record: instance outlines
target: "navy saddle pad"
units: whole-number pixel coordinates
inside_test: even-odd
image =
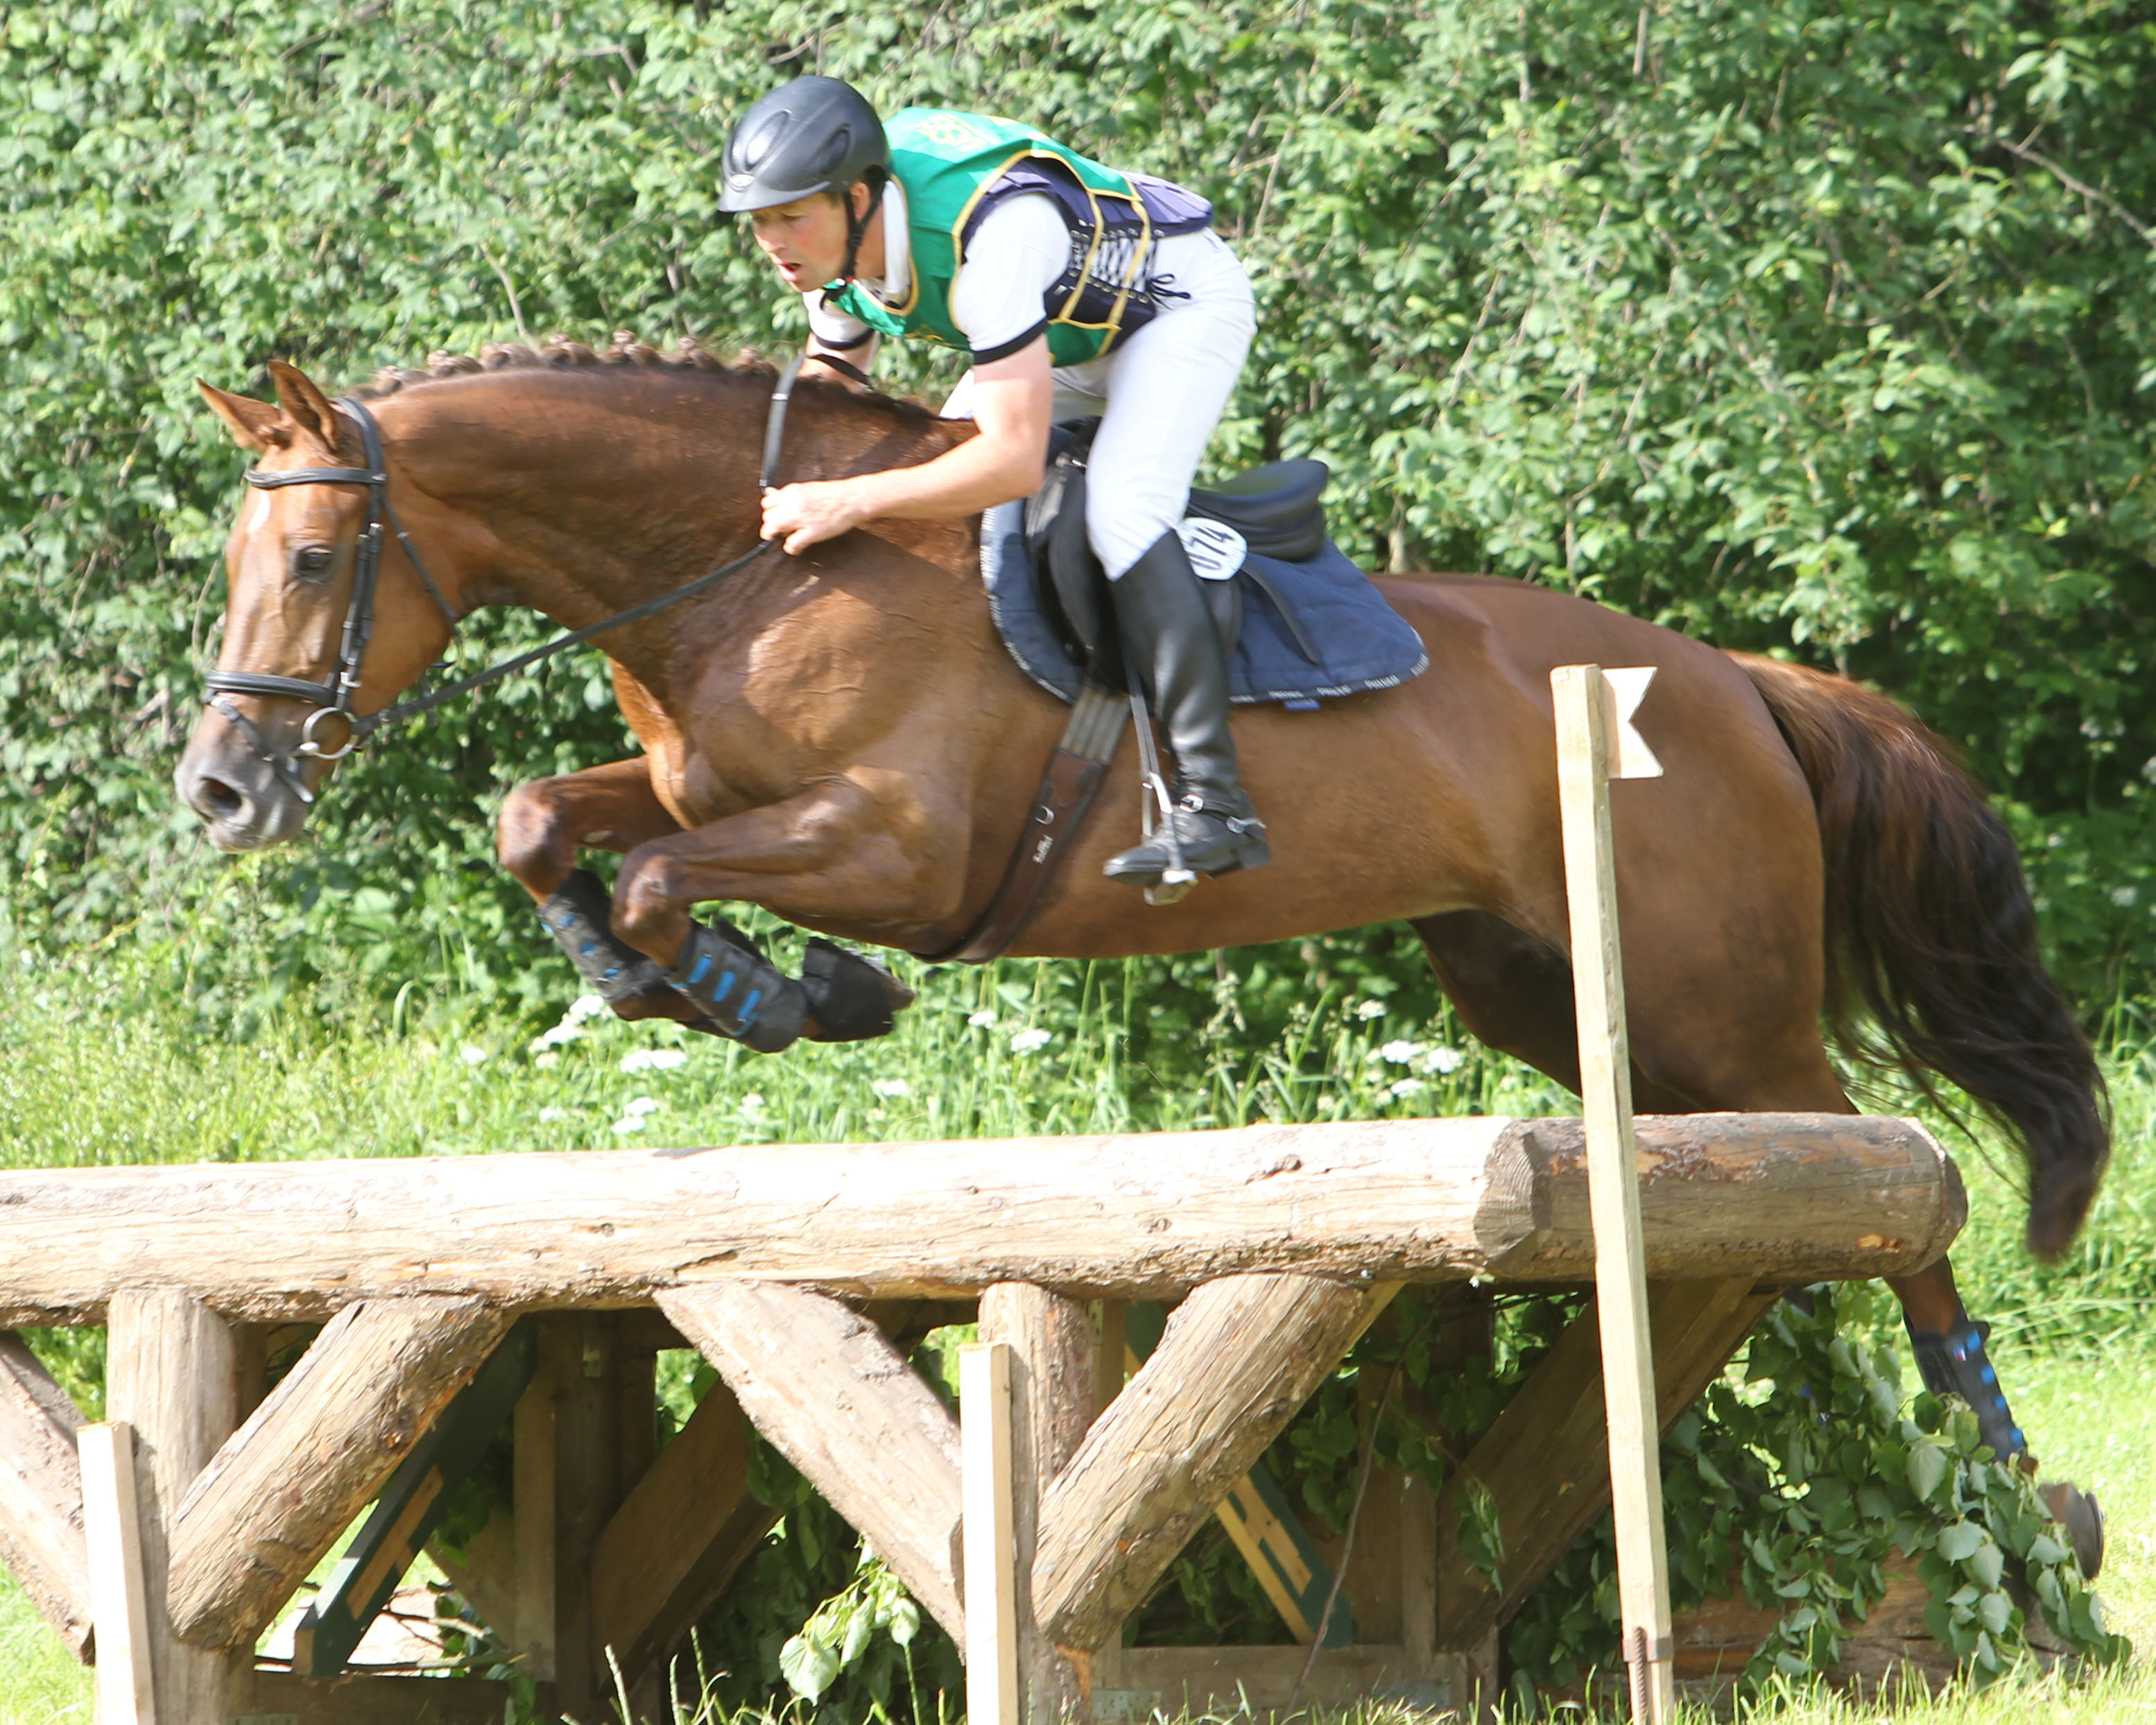
[[[1250,485],[1251,475],[1219,493],[1194,492],[1190,513],[1235,526],[1250,547],[1235,580],[1242,589],[1240,635],[1228,660],[1232,701],[1240,704],[1276,702],[1306,711],[1327,699],[1397,686],[1426,670],[1428,659],[1419,634],[1390,607],[1365,575],[1325,536],[1314,506],[1325,470],[1316,462],[1281,464],[1280,485]],[[1076,700],[1084,671],[1050,617],[1041,584],[1048,578],[1029,552],[1023,501],[993,507],[983,516],[981,568],[995,623],[1008,649],[1029,677],[1068,703]]]

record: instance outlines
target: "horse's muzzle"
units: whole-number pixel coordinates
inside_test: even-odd
[[[235,736],[229,745],[198,732],[175,771],[175,786],[180,799],[202,818],[209,840],[223,852],[244,852],[285,842],[297,835],[306,819],[307,807],[272,764],[255,757]]]

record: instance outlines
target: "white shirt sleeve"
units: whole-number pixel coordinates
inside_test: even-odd
[[[820,346],[828,350],[843,352],[860,346],[872,332],[870,326],[849,314],[824,305],[822,289],[810,290],[803,295],[807,308],[811,333]]]
[[[1044,331],[1047,322],[1044,296],[1069,265],[1071,232],[1055,202],[1046,193],[1028,193],[1008,199],[990,213],[976,228],[951,288],[950,304],[953,322],[968,338],[975,364],[992,362],[1023,349]]]

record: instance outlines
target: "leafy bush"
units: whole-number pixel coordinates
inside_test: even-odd
[[[886,106],[915,99],[1020,114],[1117,161],[1182,177],[1212,197],[1256,279],[1264,327],[1219,456],[1317,453],[1334,463],[1339,534],[1358,555],[1549,579],[1709,637],[1843,666],[1911,699],[2015,800],[2056,938],[2082,988],[2106,993],[2144,973],[2151,912],[2148,649],[2156,144],[2138,119],[2156,44],[2131,0],[1838,8],[1815,0],[1630,10],[1482,0],[1409,16],[1370,0],[1013,9],[977,0],[913,13],[763,1],[720,8],[606,0],[567,13],[537,0],[410,0],[394,8],[42,0],[0,18],[0,855],[33,933],[75,939],[178,913],[215,873],[164,783],[217,637],[217,552],[239,465],[191,395],[195,374],[241,388],[276,353],[338,379],[519,331],[793,342],[798,314],[713,205],[714,159],[728,121],[762,89],[807,65],[855,78]],[[589,658],[444,713],[345,769],[307,847],[261,865],[284,908],[265,923],[287,986],[310,984],[325,945],[364,946],[381,991],[460,968],[472,985],[524,989],[528,915],[487,860],[487,814],[506,783],[619,754],[624,741]],[[535,634],[536,619],[476,621],[455,651],[459,666]],[[893,362],[901,382],[947,381],[947,363],[916,354]]]

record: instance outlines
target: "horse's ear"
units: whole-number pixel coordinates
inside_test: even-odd
[[[275,358],[267,362],[283,412],[294,426],[332,456],[338,451],[340,439],[338,415],[329,400],[300,369]]]
[[[264,452],[288,444],[291,434],[280,409],[275,405],[224,392],[198,378],[198,389],[241,447]]]

